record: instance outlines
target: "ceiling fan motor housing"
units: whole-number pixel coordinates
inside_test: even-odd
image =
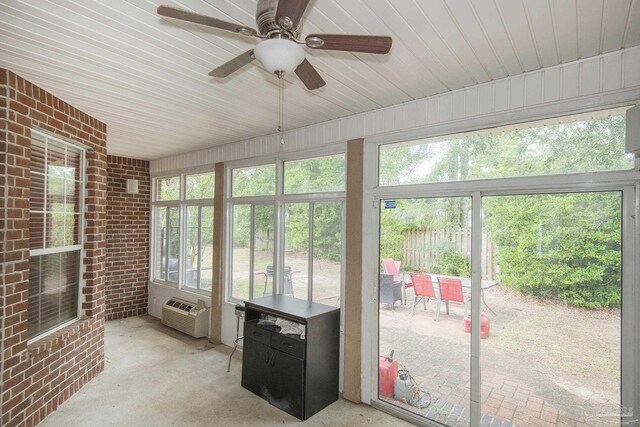
[[[256,24],[260,34],[268,36],[273,33],[282,33],[283,29],[275,22],[276,9],[278,4],[278,0],[258,0],[256,15]],[[299,27],[287,29],[285,32],[293,38],[297,38],[299,33]]]

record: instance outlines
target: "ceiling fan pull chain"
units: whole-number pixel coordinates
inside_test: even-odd
[[[282,119],[281,121],[282,113],[282,89],[281,85],[282,75],[277,72],[275,73],[278,79],[278,123],[277,130],[278,132],[282,132]]]
[[[279,130],[281,134],[280,137],[280,144],[283,145],[285,144],[284,135],[284,75],[280,73],[279,78],[279,118]]]

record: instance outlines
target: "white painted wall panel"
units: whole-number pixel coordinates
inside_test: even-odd
[[[466,115],[465,96],[466,90],[463,91],[456,91],[452,93],[452,120],[456,120],[461,118]]]
[[[399,113],[404,115],[403,127],[409,127],[413,123],[417,123],[418,121],[417,106],[416,102],[410,102],[405,105],[403,110],[402,108]]]
[[[388,132],[392,132],[402,128],[403,126],[402,121],[403,123],[402,113],[404,108],[400,106],[395,106],[385,111],[385,130]]]
[[[543,70],[543,102],[546,103],[553,102],[559,100],[561,96],[561,74],[563,67],[554,67],[554,68]]]
[[[474,88],[470,88],[465,90],[465,99],[464,101],[465,105],[464,116],[469,117],[478,115],[478,109],[479,101],[478,94],[478,90],[475,86]]]
[[[602,58],[603,65],[602,63],[602,87],[601,89],[604,93],[622,88],[622,61],[623,55],[607,55]]]
[[[416,107],[418,120],[416,121],[417,125],[422,127],[427,125],[427,103],[420,101],[414,101],[413,103]]]
[[[602,58],[595,58],[597,59],[587,60],[580,64],[581,65],[580,74],[580,95],[587,95],[594,94],[600,91],[601,73],[602,63]]]
[[[574,63],[562,68],[561,83],[561,97],[565,99],[577,97],[579,94],[579,90],[580,78],[579,74],[580,70],[580,64]]]
[[[486,84],[480,86],[477,88],[479,95],[479,105],[478,110],[480,115],[488,114],[494,111],[494,84]]]
[[[432,125],[439,122],[438,117],[438,96],[431,98],[427,100],[427,124]]]
[[[521,75],[510,80],[510,84],[509,95],[510,95],[509,102],[509,109],[515,109],[521,108],[524,106],[525,92],[524,93],[525,78]]]
[[[509,107],[509,93],[510,79],[503,79],[494,83],[494,103],[493,105],[494,111],[506,111]]]
[[[277,135],[257,138],[200,151],[151,161],[151,170],[154,174],[224,161],[246,158],[256,155],[272,154],[336,143],[359,137],[372,137],[391,132],[419,128],[440,128],[445,125],[453,129],[457,123],[480,127],[506,121],[505,113],[514,117],[513,112],[523,110],[517,117],[522,119],[538,117],[543,109],[552,105],[557,114],[574,112],[580,108],[590,108],[605,107],[613,102],[632,101],[640,99],[640,46],[624,50],[529,73],[406,103],[293,130],[285,133],[286,145],[280,146]]]
[[[524,76],[525,78],[525,106],[529,106],[536,105],[542,103],[543,87],[542,80],[543,74],[539,72],[535,72]]]
[[[633,86],[640,85],[640,49],[633,49],[625,53],[623,58],[624,68],[624,87],[629,87]]]
[[[447,122],[451,120],[452,116],[452,94],[444,95],[438,96],[438,122]]]

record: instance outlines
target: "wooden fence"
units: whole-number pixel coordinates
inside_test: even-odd
[[[448,230],[442,229],[438,230],[432,229],[414,229],[406,232],[402,247],[403,257],[403,264],[429,272],[435,262],[439,251],[446,249],[453,249],[470,259],[471,253],[471,229]],[[482,233],[482,279],[493,280],[497,272],[497,266],[495,262],[495,246],[487,233]]]

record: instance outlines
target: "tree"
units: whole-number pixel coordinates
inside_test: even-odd
[[[316,203],[314,209],[314,231],[313,242],[314,258],[335,261],[340,261],[342,257],[342,204],[334,202],[324,202],[322,203]]]

